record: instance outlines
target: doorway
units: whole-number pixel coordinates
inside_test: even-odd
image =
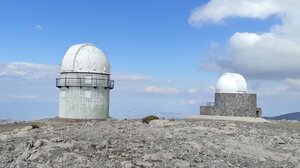
[[[258,109],[256,112],[256,117],[260,117],[260,113]]]

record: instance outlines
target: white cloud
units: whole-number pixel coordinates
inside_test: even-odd
[[[25,79],[33,79],[50,78],[54,78],[58,76],[59,74],[59,66],[57,65],[50,65],[40,64],[25,62],[13,62],[9,63],[4,63],[0,64],[0,77],[17,77]]]
[[[43,26],[39,24],[35,25],[33,27],[34,30],[42,30],[43,28]]]
[[[12,95],[7,96],[7,98],[18,99],[33,99],[38,97],[35,95],[22,95],[24,94],[20,95],[10,94]]]
[[[188,88],[187,91],[189,94],[194,94],[199,92],[199,89],[193,88]]]
[[[118,81],[146,81],[151,80],[153,79],[149,76],[141,74],[130,74],[120,73],[116,73],[111,75],[111,79]]]
[[[165,94],[173,94],[180,93],[180,91],[176,88],[171,87],[167,88],[156,87],[154,86],[150,86],[145,88],[141,91],[149,93]]]
[[[282,78],[300,76],[300,44],[292,40],[285,38],[279,37],[275,34],[271,33],[265,33],[260,35],[253,33],[235,33],[230,40],[230,50],[229,50],[231,57],[231,67],[227,67],[246,74],[257,77],[272,78]]]
[[[38,97],[37,95],[21,94],[17,93],[19,94],[4,94],[0,95],[0,100],[28,100],[37,99]]]
[[[206,22],[215,23],[224,21],[224,19],[232,17],[251,18],[264,19],[273,15],[277,15],[281,20],[281,24],[274,24],[268,32],[259,33],[255,32],[235,32],[229,40],[229,47],[221,52],[217,52],[209,63],[204,63],[201,67],[223,71],[233,71],[241,73],[248,77],[257,78],[281,80],[289,78],[297,78],[300,74],[300,32],[298,31],[300,24],[300,11],[297,6],[300,6],[300,1],[296,0],[287,0],[283,1],[273,0],[241,0],[237,1],[233,0],[213,0],[202,6],[195,9],[189,19],[190,23],[193,25],[201,25]]]
[[[189,19],[189,23],[192,25],[199,26],[205,23],[209,22],[214,23],[219,23],[223,21],[223,19],[231,17],[244,17],[251,18],[264,19],[274,14],[281,12],[281,7],[280,9],[279,4],[272,0],[216,0],[211,0],[210,2],[202,6],[198,7],[193,10]]]
[[[200,105],[200,102],[194,99],[189,99],[191,100],[181,100],[180,103],[183,104],[187,104],[191,105],[198,104]]]
[[[287,78],[289,79],[285,79],[286,84],[289,86],[290,90],[296,91],[296,92],[300,93],[300,79],[295,79]]]
[[[188,103],[191,104],[196,104],[198,103],[194,100],[189,100]]]
[[[260,86],[254,90],[255,93],[259,93],[260,98],[261,97],[266,96],[273,96],[284,95],[284,93],[287,93],[289,89],[290,88],[283,83],[277,82],[275,83],[270,83],[264,84]],[[249,91],[252,92],[252,90]]]

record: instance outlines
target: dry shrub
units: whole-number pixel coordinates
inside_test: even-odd
[[[148,115],[150,116],[147,116],[142,119],[142,123],[147,123],[148,125],[150,121],[159,119],[159,117],[152,115]]]

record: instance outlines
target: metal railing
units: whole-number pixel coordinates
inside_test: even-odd
[[[99,87],[103,87],[107,89],[113,89],[114,87],[114,81],[112,80],[103,79],[89,78],[56,78],[56,87],[60,88],[63,87],[92,87],[96,88]]]
[[[201,106],[209,106],[210,107],[215,106],[215,102],[203,102],[202,101]]]

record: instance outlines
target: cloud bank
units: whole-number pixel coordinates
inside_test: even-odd
[[[255,19],[265,19],[271,15],[276,14],[281,12],[280,4],[276,3],[276,1],[270,0],[237,0],[239,1],[233,0],[211,0],[210,2],[202,6],[198,7],[193,10],[189,19],[189,24],[196,26],[200,26],[206,23],[222,23],[224,19],[232,17],[254,18]]]
[[[180,92],[177,88],[169,87],[171,88],[166,88],[152,86],[146,87],[141,91],[149,93],[165,94],[173,94],[180,93]]]
[[[232,71],[241,73],[251,78],[257,79],[278,80],[285,81],[290,84],[290,86],[294,85],[294,81],[298,81],[300,77],[300,33],[298,29],[300,25],[300,11],[298,8],[300,5],[300,1],[296,0],[286,0],[282,1],[274,0],[211,0],[205,5],[198,7],[193,10],[189,19],[189,23],[193,26],[203,26],[208,23],[212,24],[226,22],[226,18],[238,18],[265,19],[274,16],[280,18],[281,22],[270,27],[267,32],[237,32],[232,35],[228,41],[229,47],[212,56],[210,61],[202,64],[202,68],[211,69],[223,72],[226,71]]]
[[[114,73],[116,74],[112,74],[111,77],[113,80],[120,81],[148,81],[153,79],[149,76],[142,74],[135,74],[119,73]]]
[[[40,64],[25,62],[12,62],[10,63],[1,63],[0,66],[0,76],[1,78],[5,77],[12,78],[34,79],[49,78],[54,78],[58,76],[59,72],[59,66],[57,65],[50,65]]]

